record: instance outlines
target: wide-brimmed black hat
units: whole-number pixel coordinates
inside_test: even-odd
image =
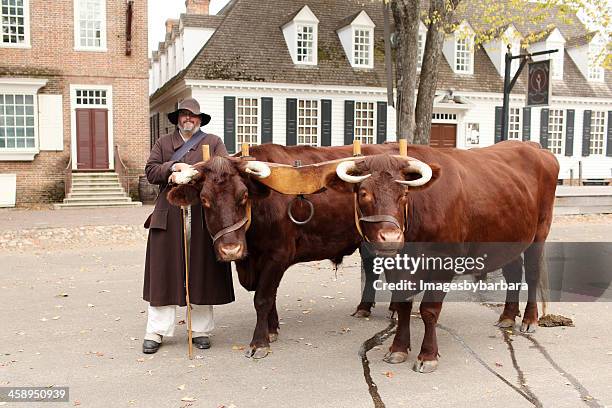
[[[168,114],[167,116],[169,120],[172,124],[177,125],[179,112],[181,110],[187,110],[196,115],[199,115],[201,119],[201,127],[209,123],[211,119],[211,116],[200,111],[200,105],[195,99],[191,98],[187,98],[179,102],[177,110]]]

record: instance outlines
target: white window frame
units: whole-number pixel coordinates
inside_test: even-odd
[[[296,53],[296,64],[305,65],[317,65],[316,54],[318,45],[317,44],[317,38],[318,34],[317,29],[317,25],[309,23],[296,23],[296,35],[295,39]],[[312,31],[311,48],[301,47],[309,51],[306,55],[310,57],[308,60],[299,61],[300,55],[300,48],[298,44],[299,41],[304,41],[299,38],[300,34],[303,34],[303,28],[310,28]]]
[[[108,161],[110,170],[114,170],[114,148],[113,93],[113,89],[112,85],[73,84],[70,84],[70,108],[71,130],[71,144],[72,170],[77,170],[77,146],[76,123],[76,108],[83,108],[88,109],[92,108],[103,109],[108,109],[107,121],[108,137]],[[77,100],[76,93],[77,89],[82,90],[102,90],[106,91],[106,105],[86,104],[77,104]]]
[[[318,99],[302,98],[297,100],[296,110],[297,108],[296,117],[296,144],[298,145],[313,146],[317,147],[321,145],[321,101]],[[316,144],[300,142],[300,128],[305,128],[307,125],[300,125],[300,102],[315,102],[317,106],[316,111],[316,116],[303,116],[304,119],[309,118],[316,118],[317,122],[316,126],[310,125],[308,127],[312,129],[316,129],[316,137],[317,139]],[[312,141],[312,133],[310,136]],[[307,109],[305,106],[303,109]]]
[[[464,35],[458,33],[455,34],[454,49],[454,64],[453,68],[455,73],[464,74],[473,74],[474,64],[474,43],[473,36],[471,35],[464,36]],[[467,54],[465,60],[467,65],[466,69],[458,69],[459,59],[459,52],[463,52]],[[459,47],[464,41],[466,49],[458,50]]]
[[[352,46],[353,66],[357,68],[373,68],[373,45],[374,37],[373,35],[374,31],[372,28],[363,26],[354,26],[352,32]],[[360,56],[363,51],[357,49],[358,46],[363,46],[363,44],[357,44],[357,36],[358,32],[367,32],[367,38],[368,42],[367,47],[367,63],[359,63]]]
[[[372,137],[372,142],[368,144],[376,144],[377,136],[377,107],[375,102],[371,101],[355,101],[354,116],[354,140],[360,140],[361,144],[365,144],[368,142],[364,141],[364,137],[370,137],[368,136],[358,135],[360,132],[369,128],[369,126],[362,126],[358,124],[358,120],[363,120],[363,118],[358,118],[358,111],[366,113],[370,111],[369,106],[365,109],[362,107],[361,109],[357,106],[369,105],[371,104],[372,119],[372,124],[371,128],[372,132],[371,139]]]
[[[107,45],[107,14],[106,10],[107,4],[106,0],[99,0],[101,3],[101,26],[100,47],[90,46],[83,46],[79,43],[81,39],[80,34],[80,22],[79,18],[81,9],[80,4],[82,0],[73,0],[74,14],[73,18],[74,28],[74,51],[108,52]]]
[[[591,129],[589,151],[590,155],[594,155],[601,156],[605,155],[606,149],[607,130],[606,121],[607,115],[607,111],[595,111],[595,110],[591,112]],[[598,118],[600,121],[600,125],[597,124]],[[598,144],[600,146],[595,146]]]
[[[0,37],[0,48],[23,48],[27,49],[31,48],[30,31],[30,0],[23,0],[24,16],[24,42],[16,44],[10,43],[4,43],[2,37]],[[1,11],[0,13],[0,36],[2,36],[3,25],[1,19]]]
[[[508,140],[521,140],[522,136],[522,112],[520,107],[509,107],[508,134]]]
[[[47,84],[47,79],[13,78],[6,77],[0,79],[0,94],[15,94],[32,95],[34,103],[34,132],[35,148],[0,148],[0,161],[32,161],[39,152],[39,126],[38,121],[39,117],[38,106],[38,90]]]
[[[603,51],[598,46],[589,45],[588,52],[588,66],[587,70],[588,72],[587,76],[587,80],[593,82],[604,82],[604,75],[605,75],[603,66],[601,64],[600,58]]]
[[[561,109],[549,109],[548,132],[548,148],[554,155],[564,155],[565,151],[565,110]],[[554,119],[560,119],[556,124]],[[556,142],[554,147],[551,142]]]
[[[240,126],[256,126],[256,131],[254,135],[249,132],[248,135],[256,138],[256,142],[246,142],[251,146],[255,146],[261,144],[261,106],[260,99],[256,97],[246,96],[242,97],[236,97],[236,113],[235,117],[236,129],[236,143],[237,149],[240,149],[245,140],[241,141],[240,142],[239,138],[242,134],[243,138],[248,133],[243,131],[242,133],[238,130]],[[255,123],[245,124],[239,124],[239,119],[240,115],[239,111],[241,107],[241,100],[250,100],[256,102],[257,115],[241,115],[245,117],[255,118]],[[249,108],[253,108],[252,104]],[[244,110],[244,105],[242,107]]]

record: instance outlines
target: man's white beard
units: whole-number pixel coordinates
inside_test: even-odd
[[[201,126],[197,126],[192,123],[188,122],[186,122],[184,127],[179,126],[179,129],[183,134],[188,135],[192,135],[198,132]]]

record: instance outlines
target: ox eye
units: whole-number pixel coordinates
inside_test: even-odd
[[[360,190],[359,193],[359,198],[362,200],[366,200],[366,201],[371,199],[371,197],[369,193],[365,190]]]
[[[245,205],[248,198],[248,192],[245,191],[240,197],[237,201],[238,201],[238,205]]]
[[[201,196],[201,200],[202,204],[205,208],[211,208],[211,203],[209,199],[204,196]]]

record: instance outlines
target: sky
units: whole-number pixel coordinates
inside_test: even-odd
[[[153,50],[157,50],[157,44],[165,39],[165,21],[169,18],[178,18],[180,14],[185,12],[185,0],[148,0],[148,34],[149,56]],[[222,8],[229,0],[211,0],[210,7],[210,13],[214,14]]]

